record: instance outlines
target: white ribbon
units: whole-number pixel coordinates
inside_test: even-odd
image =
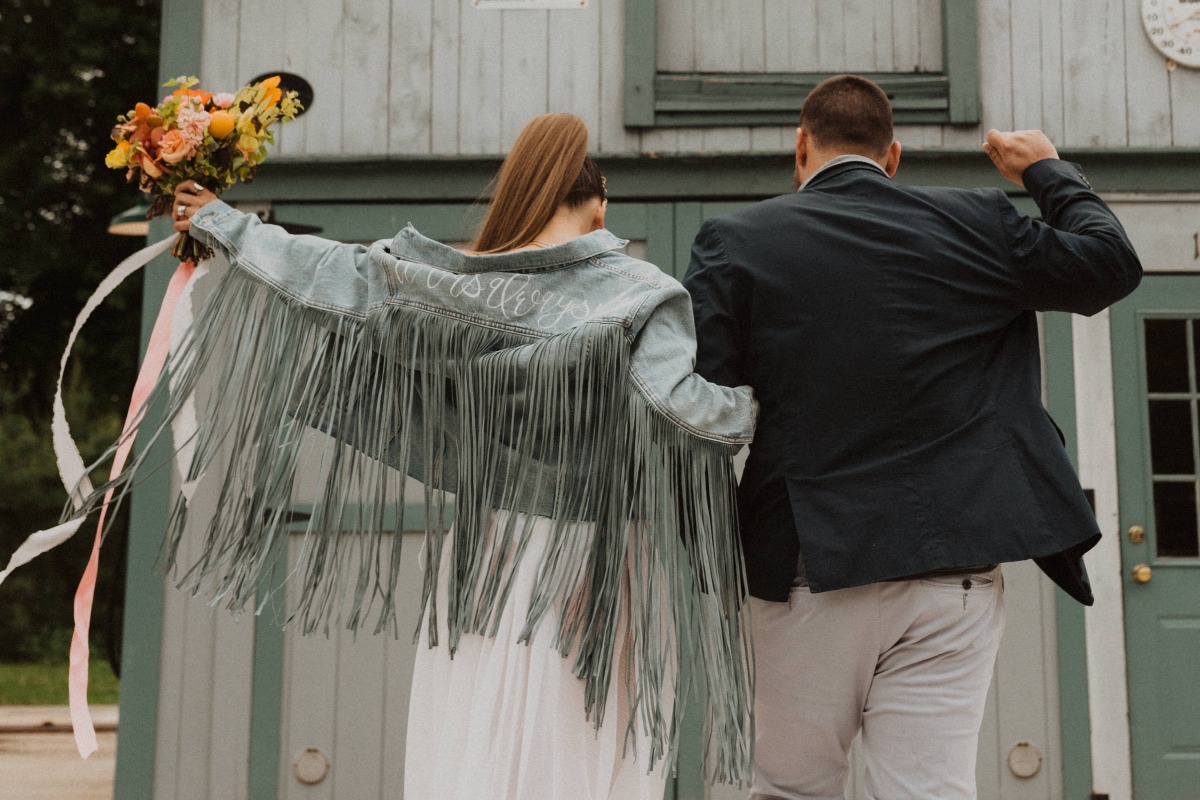
[[[136,252],[123,261],[104,279],[79,312],[60,361],[60,369],[54,398],[51,429],[60,477],[76,509],[81,507],[83,499],[93,491],[82,457],[72,437],[66,417],[62,394],[63,379],[68,361],[78,334],[93,312],[124,280],[171,247],[178,235],[174,235]],[[0,572],[0,585],[12,571],[67,540],[77,532],[85,517],[78,516],[67,521],[32,534],[14,552],[4,570]]]

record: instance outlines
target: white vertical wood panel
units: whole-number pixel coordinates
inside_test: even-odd
[[[423,545],[424,534],[417,532],[403,533],[402,548],[401,586],[397,603],[398,635],[385,634],[381,636],[385,644],[382,705],[386,708],[383,732],[385,747],[381,770],[383,787],[402,787],[404,776],[404,754],[407,738],[407,723],[416,648],[420,646],[412,640],[419,616],[423,573],[420,567],[419,558]]]
[[[1172,140],[1171,99],[1170,84],[1164,60],[1154,52],[1141,24],[1140,4],[1129,2],[1126,6],[1126,47],[1125,80],[1127,88],[1127,103],[1128,145],[1135,147],[1167,146]]]
[[[202,598],[188,598],[183,607],[183,615],[186,634],[181,647],[183,654],[182,670],[178,677],[181,683],[177,737],[179,753],[173,777],[175,798],[209,797],[209,772],[211,733],[214,722],[213,713],[213,689],[215,626],[214,612]],[[188,547],[186,564],[191,564],[198,556],[198,546]]]
[[[1132,789],[1124,617],[1123,612],[1123,571],[1121,562],[1112,359],[1110,336],[1110,312],[1106,309],[1092,317],[1072,316],[1079,475],[1082,485],[1095,490],[1096,518],[1104,537],[1085,559],[1097,603],[1085,613],[1088,690],[1094,791],[1109,794],[1112,800],[1131,800]]]
[[[1039,5],[1041,40],[1040,56],[1042,67],[1042,110],[1040,127],[1055,144],[1064,144],[1064,110],[1063,99],[1064,73],[1062,23],[1062,0],[1043,0]]]
[[[315,97],[312,110],[303,118],[308,124],[303,152],[307,155],[331,155],[343,152],[344,144],[343,129],[349,107],[345,100],[343,85],[346,49],[343,43],[343,31],[345,27],[344,0],[293,0],[289,3],[288,14],[295,14],[304,26],[303,52],[295,54],[296,62],[304,66],[297,71],[309,80],[313,87]],[[371,114],[369,110],[353,109],[353,120],[357,120],[360,114]],[[361,80],[370,80],[368,76],[357,76]]]
[[[280,760],[280,797],[286,800],[334,800],[333,788],[334,780],[328,778],[318,785],[302,785],[294,775],[292,764],[298,753],[309,747],[319,748],[331,762],[333,773],[354,769],[353,754],[335,752],[335,726],[338,696],[332,689],[337,680],[339,627],[331,627],[329,638],[321,634],[303,637],[297,625],[285,629],[285,663]],[[290,581],[287,593],[288,608],[297,608],[302,581]],[[289,542],[289,563],[294,564],[303,546],[303,536],[294,534]]]
[[[794,0],[788,4],[788,38],[790,71],[808,72],[819,71],[823,62],[824,44],[827,37],[820,20],[818,0]]]
[[[1006,766],[1008,750],[1018,741],[1029,741],[1045,755],[1054,750],[1056,743],[1049,740],[1050,725],[1047,716],[1059,714],[1057,707],[1047,708],[1044,704],[1046,682],[1057,679],[1057,674],[1046,674],[1042,618],[1055,610],[1043,606],[1042,582],[1046,580],[1031,560],[1003,565],[1005,585],[1004,603],[1009,622],[997,661],[995,683],[1000,689],[996,713],[998,738],[991,747],[991,757],[998,783],[996,795],[1015,800],[1050,800],[1056,787],[1051,780],[1051,770],[1044,768],[1030,778],[1018,779]]]
[[[624,58],[615,58],[611,54],[624,52],[624,0],[608,0],[600,4],[600,31],[601,53],[606,54],[604,66],[599,70],[600,88],[599,120],[592,128],[598,139],[597,151],[607,153],[637,152],[641,149],[639,135],[628,131],[623,125],[624,111],[623,102]]]
[[[795,134],[794,127],[755,127],[750,130],[750,150],[756,152],[793,152],[795,145]]]
[[[845,37],[846,27],[846,5],[842,2],[818,2],[816,6],[815,25],[812,20],[799,20],[802,24],[806,23],[814,27],[818,40],[818,71],[827,72],[847,72],[847,58]]]
[[[704,137],[705,133],[704,129],[692,128],[679,129],[678,135],[677,152],[684,153],[696,154],[704,152]]]
[[[1067,0],[1064,5],[1063,25],[1065,134],[1063,144],[1070,147],[1113,147],[1126,145],[1126,114],[1124,52],[1124,0],[1093,0],[1085,3],[1078,0]]]
[[[982,115],[985,127],[993,127],[1009,131],[1013,126],[1011,5],[1007,2],[980,3],[978,11],[979,19],[979,42]]]
[[[727,127],[725,128],[712,128],[703,130],[702,150],[706,153],[728,153],[745,152],[750,149],[751,141],[751,132],[749,127]]]
[[[233,92],[242,84],[238,69],[240,10],[241,0],[205,0],[201,37],[201,66],[199,76],[205,89],[214,92]]]
[[[742,61],[742,25],[752,23],[744,18],[743,2],[735,4],[724,0],[693,0],[689,5],[694,8],[695,68],[702,72],[740,71]],[[745,6],[759,5],[753,0],[746,0]]]
[[[246,800],[249,776],[250,714],[252,703],[254,634],[256,619],[252,612],[235,617],[222,609],[217,609],[215,621],[214,660],[211,703],[213,709],[208,762],[210,800]],[[263,624],[275,624],[268,618]]]
[[[342,126],[340,152],[347,154],[379,155],[387,152],[389,144],[389,105],[391,92],[392,4],[377,0],[343,0],[342,46],[343,56],[338,66],[342,79],[341,93],[345,120]]]
[[[942,10],[942,0],[918,0],[915,11],[918,20],[919,68],[924,71],[940,71],[943,67]],[[981,15],[985,7],[1004,4],[993,1],[979,3],[979,11]]]
[[[459,87],[459,153],[464,154],[495,154],[501,150],[501,33],[500,12],[476,8],[469,0],[458,0],[460,12]]]
[[[548,38],[549,12],[529,10],[500,11],[503,28],[502,46],[503,92],[502,115],[502,149],[508,151],[526,123],[533,117],[548,112],[548,53],[550,45]]]
[[[984,718],[981,723],[977,750],[976,773],[976,782],[980,797],[991,798],[1005,797],[1000,791],[1000,765],[997,760],[996,755],[1001,740],[999,710],[1001,704],[1008,701],[1007,694],[994,675],[985,702]]]
[[[1042,83],[1048,77],[1043,73],[1040,55],[1042,51],[1042,34],[1040,24],[1041,0],[1010,0],[1010,19],[1009,50],[1012,120],[1016,129],[1040,128],[1042,116]],[[990,91],[1001,91],[1001,89],[988,86]]]
[[[873,37],[874,53],[873,70],[884,72],[896,71],[894,45],[893,41],[895,2],[877,2],[871,4],[873,11]]]
[[[765,44],[765,0],[746,0],[740,12],[740,39],[741,71],[760,72],[766,70]]]
[[[890,2],[880,2],[876,0],[844,0],[842,6],[844,17],[842,30],[845,59],[843,70],[853,72],[866,72],[874,68],[876,59],[874,37],[876,6],[890,6]]]
[[[600,76],[605,59],[600,49],[599,3],[591,3],[585,8],[550,12],[549,24],[550,40],[553,44],[549,58],[549,108],[553,111],[568,111],[584,119],[588,123],[594,143],[598,109],[600,105]]]
[[[934,148],[942,146],[943,140],[943,127],[938,125],[905,125],[896,127],[894,133],[896,140],[900,141],[903,148],[916,150]],[[903,165],[903,149],[900,163]]]
[[[677,151],[679,146],[679,129],[671,128],[655,128],[646,130],[640,133],[641,152],[653,155],[665,154],[671,154]]]
[[[462,3],[451,0],[432,0],[432,36],[430,121],[431,152],[440,155],[459,153],[459,99],[461,79],[459,70],[460,42],[459,26]]]
[[[790,37],[790,14],[791,0],[763,0],[763,17],[764,33],[763,38],[764,70],[774,72],[785,72],[791,69],[792,59]]]
[[[436,0],[392,0],[391,12],[392,18],[388,72],[389,76],[388,115],[388,152],[393,154],[422,155],[431,153],[432,103],[435,92],[432,82],[433,40],[433,6]]]
[[[1172,123],[1173,129],[1172,146],[1200,147],[1200,72],[1193,69],[1178,68],[1170,73],[1170,92],[1173,115]]]
[[[373,634],[371,625],[367,625],[356,635],[342,628],[337,638],[338,660],[336,682],[330,684],[337,697],[334,746],[339,768],[333,771],[332,797],[339,798],[383,798],[395,792],[384,793],[381,765],[386,758],[395,757],[383,740],[386,707],[384,700],[386,636]]]
[[[921,64],[921,46],[920,31],[921,19],[916,2],[897,3],[892,18],[893,65],[896,70],[902,72],[915,71]]]
[[[657,0],[657,69],[661,71],[676,72],[690,72],[696,70],[695,25],[695,17],[694,0]]]

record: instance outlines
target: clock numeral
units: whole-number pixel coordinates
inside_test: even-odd
[[[1165,29],[1162,27],[1155,27],[1150,30],[1150,34],[1153,36],[1161,35],[1165,33]]]

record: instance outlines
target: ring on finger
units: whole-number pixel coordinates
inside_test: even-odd
[[[181,204],[177,206],[177,217],[181,218],[185,217],[186,206]]]

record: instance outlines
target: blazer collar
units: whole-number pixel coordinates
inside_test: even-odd
[[[878,163],[864,156],[853,154],[847,154],[833,158],[819,169],[802,185],[798,191],[803,191],[836,175],[859,170],[873,172],[882,177],[890,179]]]

